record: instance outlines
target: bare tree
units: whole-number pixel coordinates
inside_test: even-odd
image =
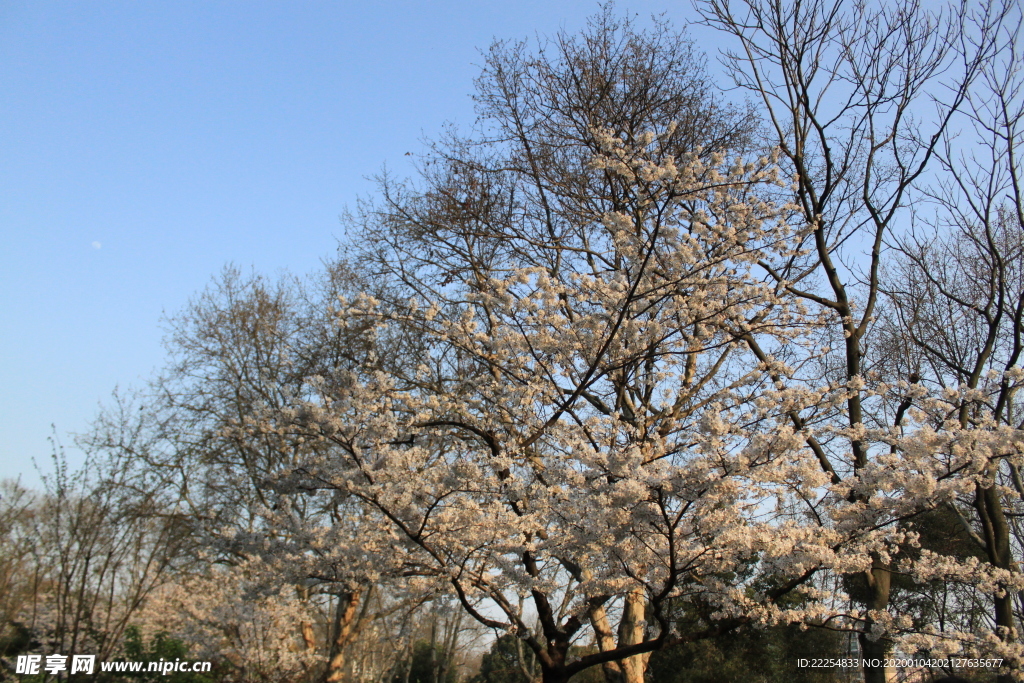
[[[890,268],[885,287],[889,302],[884,319],[890,361],[918,381],[951,394],[951,417],[962,430],[1002,427],[1016,429],[1024,428],[1024,416],[1016,399],[1024,338],[1024,202],[1020,178],[1024,172],[1019,152],[1024,141],[1024,86],[1018,49],[1020,16],[1006,32],[1003,48],[996,58],[985,64],[976,87],[969,91],[962,117],[966,131],[947,132],[936,154],[943,172],[929,194],[935,215],[929,227],[893,241],[899,257]],[[951,505],[973,543],[993,566],[1019,575],[1021,551],[1018,523],[1024,492],[1017,459],[998,452],[989,465],[986,477],[978,481],[972,496]],[[990,596],[993,626],[1007,643],[1020,644],[1022,600],[1013,588],[1001,583]]]
[[[5,596],[16,600],[7,604],[5,618],[23,627],[33,642],[28,645],[56,654],[88,653],[107,659],[122,649],[124,632],[152,592],[164,583],[188,542],[188,530],[176,506],[172,491],[156,476],[122,454],[91,446],[83,440],[88,458],[79,471],[70,472],[60,450],[54,455],[54,470],[43,475],[44,490],[38,494],[12,490],[4,505],[15,516],[5,515],[4,554],[6,562],[17,561],[17,574],[9,576]]]
[[[31,647],[33,635],[21,620],[24,605],[32,603],[33,582],[27,578],[32,576],[32,556],[36,539],[28,532],[30,527],[29,517],[33,514],[36,497],[16,481],[4,480],[0,485],[0,658],[14,655]]]
[[[934,14],[919,2],[874,5],[830,0],[702,0],[696,4],[706,23],[732,37],[737,45],[722,54],[737,84],[762,102],[770,127],[769,143],[778,147],[787,170],[793,174],[792,198],[800,220],[809,225],[808,258],[764,265],[785,289],[825,312],[829,335],[839,346],[836,362],[844,384],[867,377],[868,344],[880,294],[879,277],[885,255],[885,241],[920,195],[919,181],[941,165],[936,157],[951,122],[968,102],[972,88],[995,53],[1001,25],[1013,3],[951,4]],[[825,471],[837,482],[858,475],[871,461],[870,445],[858,437],[830,448],[811,442]],[[885,612],[889,601],[890,568],[879,554],[865,577],[870,611]],[[869,423],[864,388],[851,391],[840,419],[852,427]],[[883,660],[890,646],[886,637],[869,636],[875,623],[870,615],[864,620],[861,647],[866,659]],[[881,683],[887,676],[881,668],[867,667],[864,672],[868,683]],[[797,426],[807,418],[793,414]]]

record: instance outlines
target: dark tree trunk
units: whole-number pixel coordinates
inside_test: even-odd
[[[866,634],[861,634],[859,638],[861,648],[864,677],[864,683],[889,683],[893,678],[893,671],[883,665],[891,653],[891,641],[886,635],[872,641]],[[888,606],[890,595],[891,573],[876,557],[873,562],[873,566],[866,574],[870,597],[868,606],[870,610],[885,610]],[[869,628],[871,623],[870,619],[867,624]]]

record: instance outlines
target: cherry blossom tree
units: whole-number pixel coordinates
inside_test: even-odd
[[[272,482],[283,506],[303,495],[331,495],[362,510],[358,537],[327,527],[318,534],[340,553],[347,543],[376,555],[382,572],[432,578],[446,585],[479,623],[515,634],[534,651],[545,681],[560,681],[598,664],[610,679],[642,680],[646,652],[754,624],[832,619],[835,596],[820,588],[818,575],[866,570],[872,548],[899,541],[889,525],[901,512],[888,505],[867,515],[846,483],[833,481],[804,426],[791,420],[808,406],[847,400],[830,389],[793,381],[798,367],[820,355],[808,333],[820,323],[762,264],[798,260],[809,233],[787,222],[797,208],[768,201],[781,190],[775,157],[750,155],[746,138],[722,139],[720,117],[700,117],[714,91],[673,80],[685,42],[666,52],[667,33],[643,34],[613,23],[605,13],[583,38],[559,37],[552,55],[530,56],[523,46],[496,46],[478,85],[482,120],[478,138],[448,138],[423,160],[425,190],[383,179],[384,203],[362,212],[365,268],[392,285],[383,295],[350,297],[338,314],[343,335],[359,330],[375,344],[410,335],[421,342],[420,358],[391,368],[368,362],[341,375],[312,377],[290,409],[266,411],[244,429],[312,438],[318,447]],[[665,607],[682,597],[713,618],[708,629],[674,634]],[[599,651],[574,658],[570,646],[588,634]],[[803,594],[799,610],[781,602],[794,591]],[[745,116],[722,106],[722,116]]]
[[[897,10],[744,3],[745,20],[724,4],[703,5],[707,20],[733,34],[744,48],[732,63],[741,82],[764,96],[779,150],[758,156],[746,136],[723,139],[687,96],[643,98],[651,83],[671,83],[664,50],[665,33],[637,34],[602,15],[582,38],[559,37],[551,51],[529,54],[524,45],[496,45],[478,84],[481,123],[469,138],[450,133],[422,161],[422,187],[382,178],[383,200],[358,217],[364,267],[388,286],[382,293],[346,298],[338,316],[343,334],[364,334],[373,346],[413,336],[421,354],[415,363],[353,365],[347,373],[312,377],[288,409],[262,412],[246,430],[300,435],[318,447],[272,482],[283,506],[300,495],[333,496],[361,511],[357,547],[379,557],[383,574],[428,577],[446,584],[478,623],[517,635],[535,653],[544,681],[560,681],[598,664],[610,680],[641,680],[649,651],[746,627],[796,623],[857,631],[867,662],[894,651],[977,652],[1003,657],[1008,671],[1019,667],[1011,633],[939,633],[888,607],[894,570],[921,581],[956,575],[998,598],[1021,584],[1008,566],[914,550],[920,537],[912,522],[977,490],[992,490],[997,463],[1020,457],[1020,430],[1011,425],[951,428],[945,416],[956,397],[931,393],[910,376],[883,383],[868,370],[887,239],[935,158],[946,128],[963,110],[1001,39],[1007,7],[933,17],[916,7]],[[709,627],[697,632],[674,632],[665,607],[679,599],[690,601]],[[939,115],[927,133],[908,116],[912,104],[940,90]],[[592,637],[598,652],[570,655],[574,639]],[[842,577],[862,584],[863,606],[850,601]],[[321,531],[339,553],[347,538],[334,527]],[[844,90],[835,113],[823,89]],[[869,680],[885,678],[884,666],[868,664]],[[1017,387],[1015,360],[1001,381]],[[863,248],[863,268],[850,258]],[[723,106],[721,116],[744,116]]]
[[[262,574],[267,570],[256,561],[231,567],[218,567],[209,563],[201,572],[181,573],[151,596],[138,620],[142,627],[142,636],[147,639],[163,632],[186,644],[192,658],[216,662],[220,679],[245,683],[308,680],[309,673],[318,669],[322,661],[321,653],[303,643],[303,632],[296,625],[315,623],[320,616],[313,603],[298,596],[292,586],[278,582],[268,582]]]
[[[745,353],[744,336],[756,335],[768,344],[796,343],[799,315],[756,270],[758,261],[789,249],[791,233],[772,206],[758,199],[752,188],[773,181],[769,160],[720,169],[691,156],[654,164],[647,151],[664,142],[650,135],[629,147],[612,133],[599,133],[608,152],[595,160],[593,172],[638,181],[628,211],[590,216],[585,243],[566,233],[560,240],[530,246],[553,267],[507,264],[478,269],[458,287],[446,285],[404,306],[358,297],[342,312],[341,325],[375,323],[375,334],[387,335],[392,325],[414,330],[433,344],[419,364],[400,376],[367,370],[338,385],[316,377],[309,383],[320,395],[281,413],[268,412],[258,428],[307,434],[324,445],[319,457],[306,459],[274,484],[282,495],[308,490],[333,492],[371,508],[356,542],[382,553],[391,544],[393,571],[430,575],[447,581],[471,616],[486,625],[515,632],[536,651],[546,681],[560,681],[588,667],[644,654],[672,639],[661,612],[667,600],[685,594],[721,614],[730,628],[752,619],[745,585],[716,578],[759,564],[787,575],[781,585],[755,602],[764,619],[778,618],[772,601],[808,581],[807,568],[791,557],[821,549],[802,524],[779,521],[791,497],[828,483],[809,448],[776,414],[777,404],[802,400],[766,384],[761,362]],[[589,623],[604,650],[568,662],[569,646]],[[534,636],[518,597],[529,596],[543,635]],[[609,606],[621,599],[618,643],[611,632]],[[658,625],[643,625],[645,605]],[[748,513],[764,507],[764,519]]]

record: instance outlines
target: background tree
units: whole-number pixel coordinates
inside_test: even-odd
[[[195,531],[213,563],[239,568],[241,585],[226,576],[237,570],[207,568],[195,580],[229,583],[246,594],[265,580],[265,590],[278,597],[273,605],[267,604],[268,628],[285,628],[287,633],[246,635],[233,629],[239,622],[225,616],[221,636],[232,642],[236,666],[245,666],[247,652],[265,651],[268,656],[255,659],[272,666],[275,676],[287,678],[316,665],[316,657],[327,657],[325,679],[336,680],[344,670],[344,652],[368,587],[342,561],[313,577],[298,563],[283,571],[264,570],[254,573],[242,569],[256,556],[245,540],[269,528],[276,513],[288,519],[273,532],[276,543],[287,543],[289,533],[302,533],[312,519],[333,515],[339,525],[345,513],[315,499],[300,499],[286,510],[272,510],[274,503],[267,495],[266,479],[292,466],[305,446],[300,438],[289,434],[263,433],[242,439],[231,428],[248,420],[259,409],[284,408],[311,374],[334,370],[361,347],[356,339],[338,340],[330,318],[330,302],[349,275],[341,269],[325,272],[320,282],[307,284],[287,276],[276,282],[257,276],[245,277],[230,267],[182,313],[169,321],[171,364],[154,391],[168,418],[164,452],[150,464],[173,474],[194,514]],[[239,597],[222,601],[224,610],[245,609]],[[282,610],[298,621],[269,616],[275,610]],[[303,654],[296,658],[294,642],[301,641]],[[283,568],[290,558],[281,557]]]
[[[883,5],[837,1],[789,2],[785,0],[705,0],[696,5],[705,22],[733,38],[736,46],[723,54],[737,85],[752,93],[765,108],[770,144],[779,147],[782,164],[793,177],[792,199],[800,220],[810,227],[807,258],[765,264],[766,269],[785,289],[825,313],[824,344],[837,347],[828,369],[849,393],[841,412],[830,416],[849,425],[855,437],[828,444],[809,442],[832,481],[857,480],[872,460],[873,446],[860,435],[859,425],[870,425],[869,346],[880,293],[879,284],[887,239],[922,190],[919,181],[939,165],[936,153],[950,124],[969,100],[971,90],[1002,39],[1000,28],[1013,4],[951,5],[934,14],[917,2]],[[871,569],[863,575],[869,612],[863,620],[862,652],[869,659],[882,659],[892,644],[875,626],[888,608],[892,568],[876,552]],[[797,427],[830,417],[817,412],[792,415]],[[888,675],[880,669],[865,669],[866,680],[880,683]],[[914,114],[922,106],[930,109],[927,119]],[[869,500],[871,489],[850,493]]]
[[[471,683],[529,683],[535,678],[536,664],[534,655],[521,641],[512,634],[503,634],[494,640],[488,652],[483,655],[478,674],[471,679]]]
[[[765,629],[734,631],[713,639],[706,639],[655,653],[651,656],[650,675],[653,680],[668,683],[728,683],[739,680],[764,683],[823,683],[841,680],[836,669],[817,669],[797,666],[799,659],[851,657],[843,647],[844,636],[835,632],[820,629],[802,630],[796,624]]]
[[[125,631],[149,595],[166,581],[188,543],[188,534],[176,504],[158,475],[143,469],[122,454],[92,447],[83,439],[89,457],[81,470],[71,473],[59,450],[54,454],[54,472],[43,474],[44,492],[33,495],[13,487],[2,502],[6,527],[3,539],[4,563],[15,562],[8,580],[6,617],[16,639],[17,650],[67,654],[93,654],[106,659],[121,648]]]
[[[1004,50],[984,67],[977,87],[970,91],[961,117],[967,130],[947,134],[936,154],[944,172],[929,193],[936,217],[921,219],[928,225],[892,242],[900,257],[889,270],[885,289],[889,303],[884,316],[888,360],[893,372],[902,372],[949,398],[947,418],[956,430],[1019,429],[1024,425],[1017,398],[1024,335],[1024,201],[1020,155],[1024,118],[1024,97],[1018,51],[1020,17],[1006,32]],[[962,530],[967,553],[979,554],[993,567],[1019,575],[1020,539],[1016,521],[1021,512],[1020,460],[1007,451],[996,453],[972,490],[945,508]],[[1019,657],[1021,606],[1019,593],[1006,583],[997,583],[993,594],[985,597],[992,625],[1008,645],[1007,657]],[[954,574],[944,578],[946,583],[963,587],[965,582]],[[961,601],[979,598],[970,594]],[[936,429],[949,428],[937,422]]]
[[[356,326],[345,331],[334,323],[338,295],[371,286],[340,261],[307,280],[287,276],[274,280],[228,268],[181,313],[168,320],[170,364],[150,390],[151,411],[162,416],[152,435],[160,447],[139,459],[174,483],[191,513],[193,537],[203,559],[191,571],[179,574],[147,618],[211,658],[225,661],[222,675],[244,680],[379,680],[392,666],[413,633],[408,620],[422,618],[422,604],[435,594],[433,588],[387,572],[387,553],[369,553],[363,543],[336,543],[334,538],[358,538],[370,546],[370,529],[362,524],[360,505],[306,488],[297,497],[282,498],[269,482],[289,473],[305,458],[327,457],[324,448],[297,430],[250,430],[263,411],[289,411],[294,402],[309,395],[312,376],[334,383],[349,381],[353,368],[374,370],[408,362],[407,346],[416,342],[400,335],[373,341]],[[191,594],[218,596],[211,601],[192,601]]]
[[[33,511],[34,496],[16,482],[5,480],[0,483],[0,597],[0,657],[11,657],[32,648],[33,634],[21,620],[23,605],[31,602],[32,584],[25,578],[31,575],[33,539],[28,533],[29,518]]]
[[[147,641],[138,626],[129,626],[125,632],[124,656],[131,661],[152,662],[170,661],[193,658],[194,655],[184,643],[161,632],[155,634]],[[169,676],[159,673],[142,672],[121,675],[124,679],[131,680],[154,681],[161,680],[170,683],[213,683],[216,679],[212,675],[189,672],[172,672]]]

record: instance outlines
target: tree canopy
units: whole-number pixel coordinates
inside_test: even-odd
[[[109,413],[84,443],[124,464],[118,492],[147,477],[179,495],[147,518],[189,520],[187,540],[176,526],[146,526],[194,549],[197,562],[179,566],[163,555],[131,609],[180,642],[230,652],[219,671],[232,680],[455,681],[472,638],[491,633],[475,682],[721,680],[760,659],[793,659],[800,639],[861,657],[866,682],[883,681],[893,656],[973,659],[1008,681],[1022,672],[1022,547],[1024,420],[1016,394],[1022,383],[1024,202],[1018,146],[1024,103],[1018,54],[1020,7],[1011,2],[951,6],[936,14],[918,4],[708,0],[696,3],[700,19],[729,42],[723,59],[746,104],[714,82],[691,38],[659,19],[644,28],[605,6],[578,36],[562,32],[540,43],[498,41],[486,52],[476,87],[477,125],[447,130],[426,147],[412,180],[380,175],[379,194],[350,215],[340,255],[315,277],[271,279],[229,269],[169,323],[170,362],[134,409]],[[760,670],[763,680],[824,678],[774,661]],[[0,522],[29,518],[13,501]]]

